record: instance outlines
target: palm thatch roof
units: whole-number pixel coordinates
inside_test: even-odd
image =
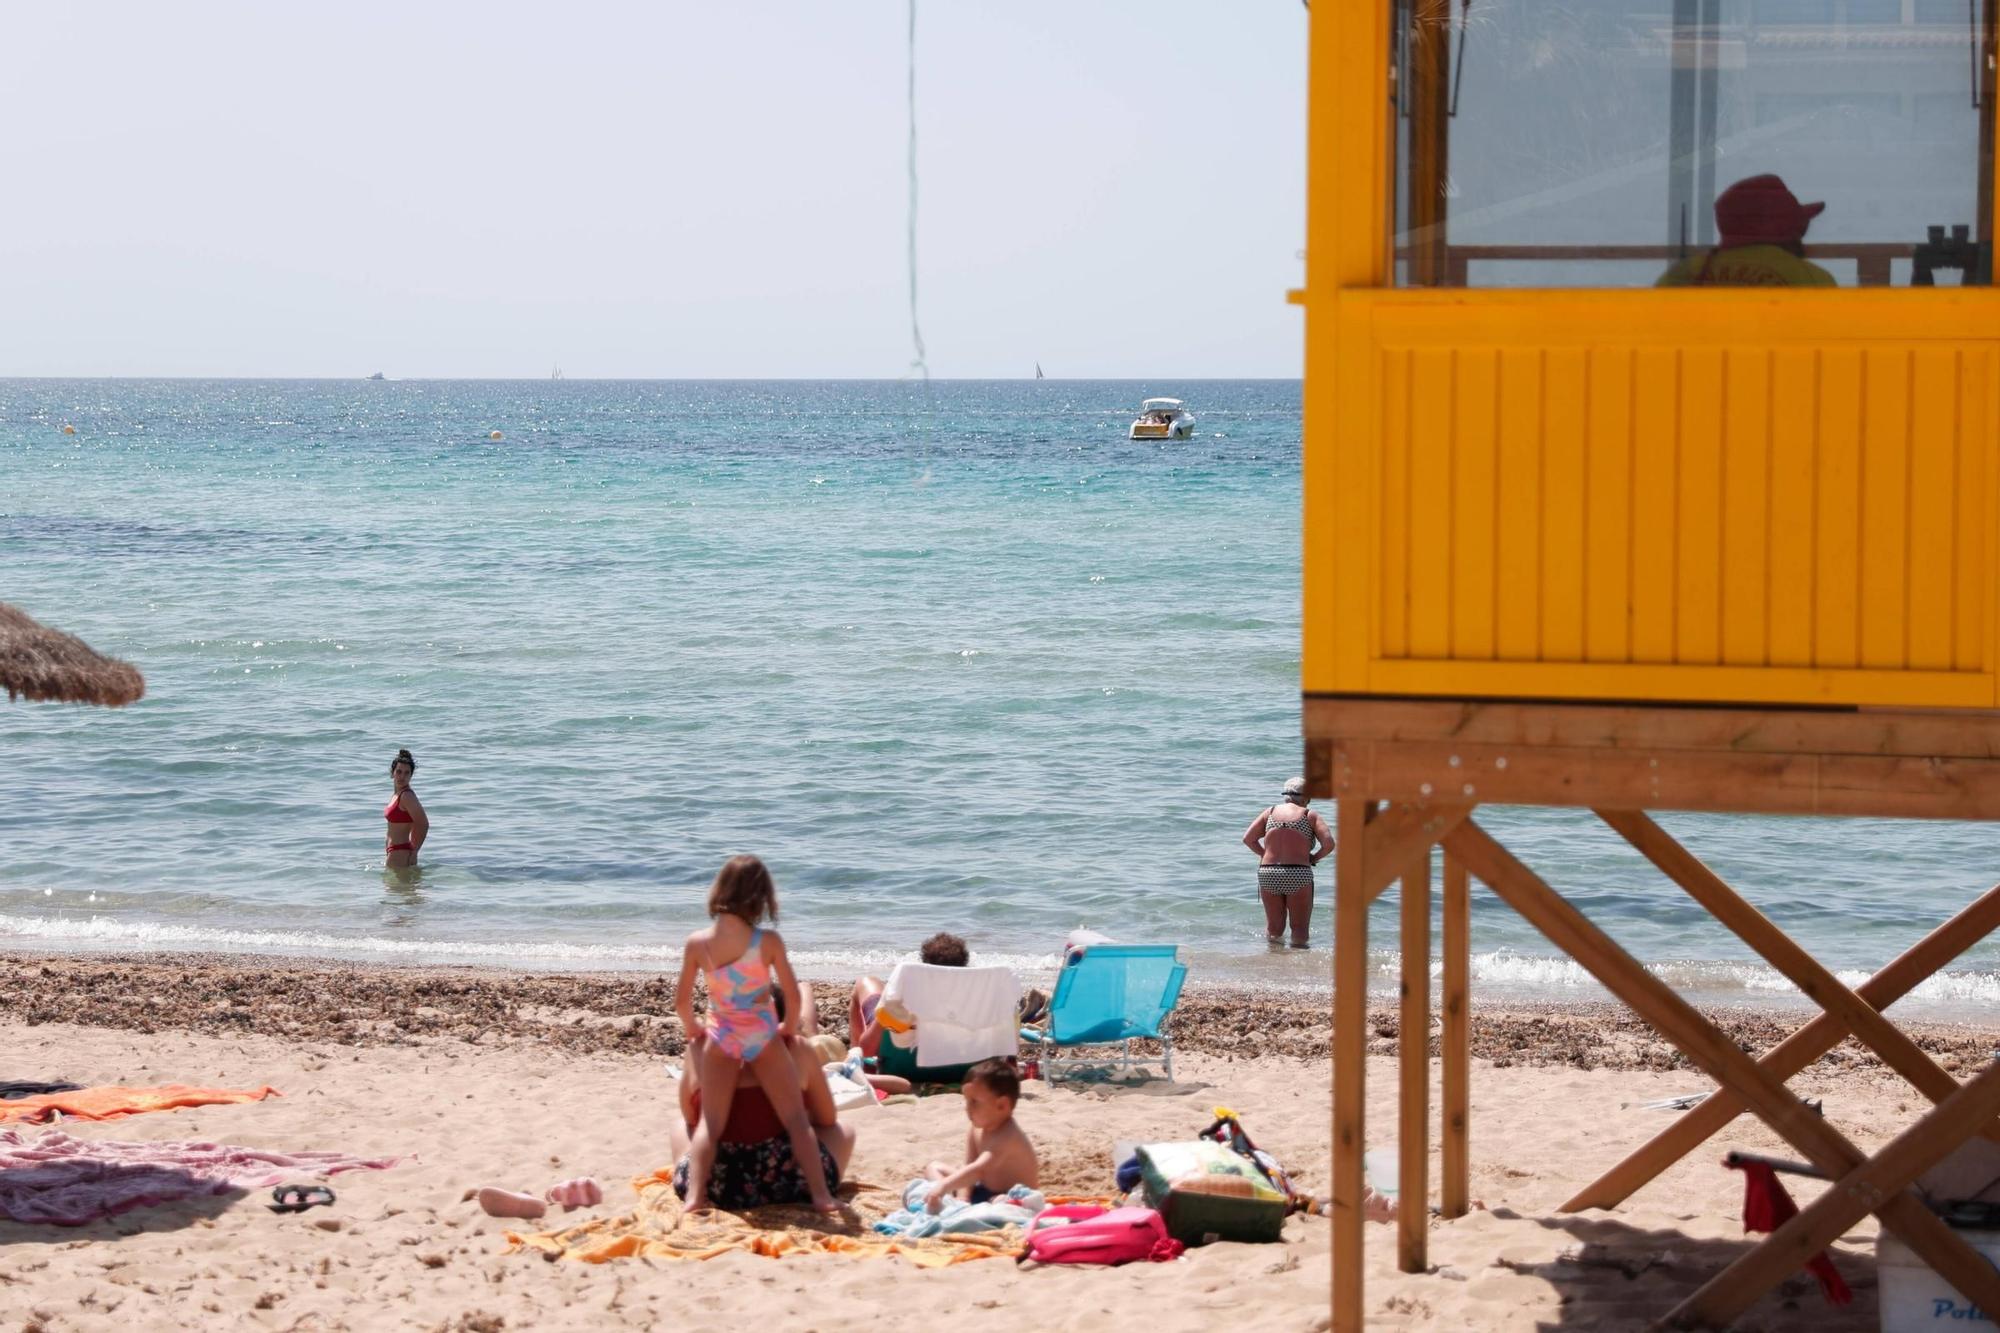
[[[122,706],[141,698],[145,688],[142,674],[130,664],[100,654],[78,639],[42,625],[12,606],[0,602],[0,687],[4,687],[10,699],[20,696],[30,700],[72,702]]]

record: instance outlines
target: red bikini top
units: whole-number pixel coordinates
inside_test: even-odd
[[[402,810],[401,803],[401,796],[398,792],[385,807],[384,816],[387,822],[394,823],[413,823],[413,816]]]

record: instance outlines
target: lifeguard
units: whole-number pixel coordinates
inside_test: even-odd
[[[1706,255],[1686,257],[1671,268],[1655,284],[1662,287],[1693,286],[1833,287],[1838,283],[1828,271],[1803,257],[1804,236],[1811,223],[1827,206],[1822,202],[1801,203],[1778,175],[1766,174],[1739,180],[1715,199],[1714,211],[1720,243]]]

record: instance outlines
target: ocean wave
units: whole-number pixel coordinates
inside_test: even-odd
[[[1591,974],[1572,958],[1499,949],[1471,957],[1470,975],[1475,992],[1482,985],[1518,995],[1548,997],[1609,994]],[[1744,960],[1679,960],[1647,962],[1645,969],[1680,993],[1725,1000],[1733,993],[1746,1000],[1800,994],[1796,985],[1763,963]],[[1971,1007],[2000,1001],[2000,971],[1963,970],[1937,973],[1911,990],[1904,1000],[1931,1005]],[[1400,973],[1400,955],[1393,951],[1375,951],[1370,961],[1379,989]],[[1860,987],[1872,974],[1852,969],[1834,971],[1835,978],[1850,988]],[[1434,957],[1429,970],[1434,981],[1442,981],[1442,961]]]
[[[519,969],[554,966],[587,970],[670,970],[679,967],[682,949],[677,943],[615,945],[565,942],[546,938],[498,940],[449,940],[337,934],[308,930],[237,929],[95,916],[21,916],[0,914],[0,944],[32,945],[82,952],[195,952],[322,956],[346,960],[478,965]],[[885,973],[913,954],[882,949],[806,950],[792,952],[793,968],[803,975],[841,976]],[[982,965],[1007,966],[1022,974],[1053,973],[1061,962],[1058,954],[979,953],[977,960]]]

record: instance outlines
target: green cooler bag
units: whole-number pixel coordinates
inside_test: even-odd
[[[1222,1144],[1204,1140],[1141,1146],[1137,1151],[1145,1200],[1163,1216],[1170,1234],[1191,1247],[1217,1240],[1262,1242],[1279,1241],[1289,1202],[1251,1161]]]

